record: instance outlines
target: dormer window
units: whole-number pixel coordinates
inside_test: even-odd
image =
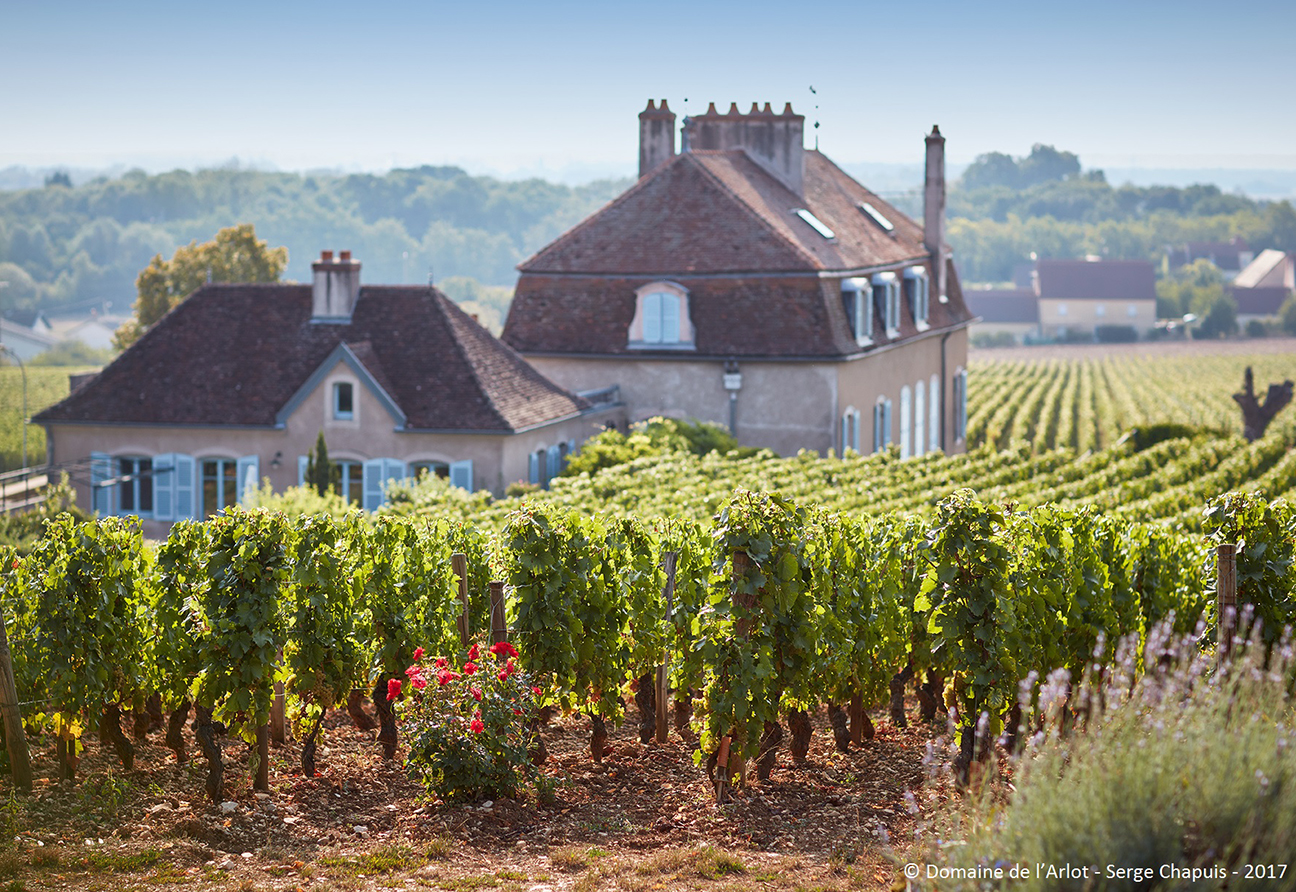
[[[929,300],[929,282],[926,270],[922,267],[911,267],[905,271],[904,282],[904,295],[916,324],[920,330],[928,328]]]
[[[637,289],[636,312],[629,331],[628,347],[641,349],[694,349],[694,331],[689,315],[688,292],[676,283],[658,282]]]
[[[344,420],[349,421],[354,419],[354,385],[349,382],[334,382],[333,387],[333,419],[338,420]]]
[[[889,337],[895,337],[899,332],[900,310],[900,287],[895,273],[891,272],[877,273],[871,277],[874,301],[883,315],[885,328]]]
[[[857,343],[862,346],[872,342],[873,328],[873,304],[870,281],[866,278],[850,278],[842,280],[841,291],[842,302],[849,328]]]

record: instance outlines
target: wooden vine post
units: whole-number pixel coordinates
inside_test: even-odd
[[[728,801],[728,790],[731,777],[738,776],[740,783],[745,774],[745,758],[742,754],[744,740],[743,734],[724,735],[717,753],[716,788],[716,801],[721,804]],[[734,551],[732,557],[733,595],[735,606],[744,608],[745,615],[739,618],[735,624],[735,635],[744,642],[750,639],[751,612],[757,604],[756,596],[742,593],[742,583],[753,563],[746,551]]]
[[[656,722],[655,735],[656,743],[665,744],[668,738],[668,715],[670,647],[668,643],[663,651],[661,664],[657,668],[655,714]],[[673,600],[678,554],[677,552],[665,552],[661,560],[666,577],[664,590],[665,612],[665,622],[669,631],[673,616]]]
[[[505,610],[505,583],[501,581],[491,581],[489,585],[491,625],[491,644],[507,641],[507,630]]]
[[[3,713],[5,739],[15,786],[20,790],[29,794],[32,790],[32,774],[29,751],[21,716],[4,619],[0,613],[0,709]]]
[[[1236,544],[1222,544],[1217,547],[1217,603],[1216,607],[1218,638],[1217,645],[1217,664],[1222,666],[1231,653],[1237,620]]]
[[[462,646],[468,648],[470,638],[469,603],[467,585],[467,557],[465,553],[456,552],[451,555],[451,563],[452,569],[457,578],[458,592],[461,607],[460,614],[456,620]]]

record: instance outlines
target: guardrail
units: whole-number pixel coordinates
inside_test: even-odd
[[[47,490],[50,484],[50,473],[47,467],[31,467],[0,473],[0,514],[8,515],[32,509],[43,503],[47,497]]]

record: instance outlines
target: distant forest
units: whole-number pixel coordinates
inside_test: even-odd
[[[66,175],[52,175],[43,187],[0,192],[0,280],[10,283],[0,294],[0,307],[58,309],[112,302],[113,313],[129,313],[138,273],[156,253],[168,257],[181,243],[210,240],[221,227],[252,222],[260,239],[289,248],[288,278],[307,280],[310,262],[322,248],[350,249],[362,260],[367,282],[425,282],[430,272],[457,299],[507,300],[517,263],[628,187],[631,180],[604,180],[573,188],[539,180],[509,181],[471,175],[456,167],[423,167],[382,174],[305,174],[222,169],[149,175],[139,170],[74,186]],[[1028,156],[1016,158],[995,152],[980,157],[951,188],[949,237],[965,282],[1005,282],[1030,256],[1161,259],[1166,245],[1244,237],[1253,249],[1296,250],[1296,212],[1290,202],[1261,202],[1208,185],[1184,187],[1112,187],[1100,171],[1085,171],[1073,153],[1037,145]],[[888,196],[905,213],[921,214],[918,191]]]

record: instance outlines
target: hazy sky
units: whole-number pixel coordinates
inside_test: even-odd
[[[637,115],[649,97],[667,98],[677,113],[769,101],[779,108],[788,100],[807,117],[808,144],[817,118],[821,148],[838,162],[922,162],[922,135],[938,122],[956,163],[993,149],[1022,155],[1037,141],[1078,152],[1086,166],[1235,167],[1296,168],[1295,72],[1290,59],[1296,2],[1113,2],[800,2],[587,2],[359,3],[223,0],[219,3],[5,1],[0,7],[0,166],[137,164],[150,169],[240,161],[283,168],[385,169],[394,165],[454,163],[482,173],[586,168],[629,174],[637,164]]]

